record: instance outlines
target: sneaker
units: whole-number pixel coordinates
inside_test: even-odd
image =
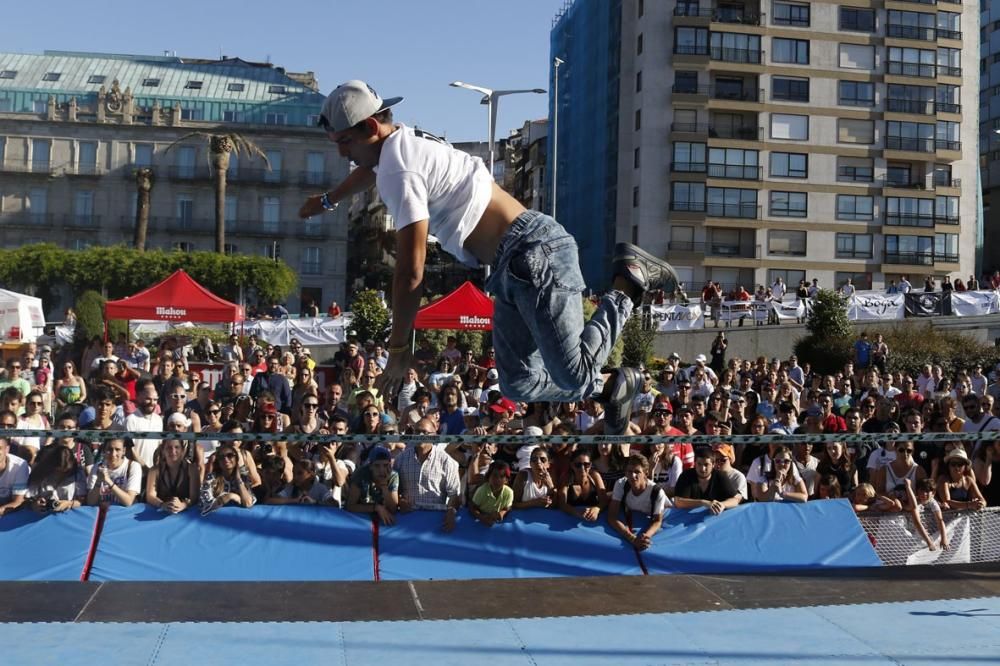
[[[636,369],[626,367],[616,369],[614,377],[610,379],[613,383],[609,396],[604,399],[605,409],[605,435],[623,435],[627,433],[629,424],[633,400],[637,393],[641,384],[642,373]]]
[[[669,292],[674,291],[679,283],[679,279],[675,271],[667,262],[652,255],[631,243],[618,243],[615,248],[612,268],[614,276],[621,275],[625,277],[637,287],[638,291],[637,295],[633,297],[633,302],[637,305],[641,304],[643,293],[660,289]]]

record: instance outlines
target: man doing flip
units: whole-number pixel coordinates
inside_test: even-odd
[[[674,290],[678,278],[669,264],[628,243],[618,243],[613,261],[613,284],[588,322],[584,323],[581,296],[585,286],[579,267],[577,246],[572,236],[550,216],[527,209],[495,183],[483,162],[422,131],[393,122],[390,108],[403,98],[382,99],[368,84],[354,79],[337,87],[325,100],[319,122],[342,155],[357,166],[334,190],[309,198],[298,212],[303,219],[334,208],[339,201],[375,185],[394,221],[397,237],[397,254],[392,290],[392,326],[388,344],[389,358],[378,387],[391,398],[411,364],[409,340],[423,290],[423,276],[428,234],[437,237],[443,249],[469,266],[490,265],[493,271],[485,286],[495,297],[493,337],[501,390],[508,398],[528,402],[542,401],[565,402],[592,397],[605,404],[606,434],[624,434],[628,426],[632,401],[642,376],[635,368],[601,370],[633,309],[648,290]]]

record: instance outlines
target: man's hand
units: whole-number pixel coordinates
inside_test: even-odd
[[[395,519],[391,512],[382,505],[375,505],[375,511],[381,520],[383,525],[391,526],[395,524]]]
[[[411,355],[408,348],[405,352],[391,354],[384,371],[379,375],[376,381],[376,388],[386,399],[390,403],[394,402],[406,371],[410,365]]]
[[[404,513],[413,511],[414,509],[410,502],[406,496],[400,496],[397,505],[398,511]]]
[[[641,533],[636,536],[633,544],[637,550],[644,550],[648,549],[651,544],[651,540],[649,536],[644,533]]]
[[[725,509],[724,505],[720,502],[713,500],[708,503],[707,507],[713,515],[718,515],[722,513]]]
[[[303,220],[325,212],[321,202],[323,194],[311,196],[307,199],[299,210],[299,215]]]
[[[457,511],[451,509],[446,510],[444,520],[442,526],[442,530],[447,533],[450,533],[454,529],[456,522]]]

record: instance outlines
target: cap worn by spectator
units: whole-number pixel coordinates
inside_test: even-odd
[[[693,414],[693,410],[686,405],[682,405],[675,411],[676,415],[689,414]]]
[[[969,457],[963,448],[956,448],[949,452],[944,458],[944,462],[948,463],[953,460],[959,460],[965,463],[970,463]]]
[[[813,417],[818,418],[822,417],[822,409],[817,405],[810,405],[806,413],[807,417]]]
[[[486,377],[488,381],[493,382],[497,382],[499,378],[498,370],[494,369],[490,369],[487,373]]]
[[[277,409],[275,404],[270,402],[265,402],[259,409],[260,413],[265,414],[277,414]]]
[[[543,436],[544,433],[541,427],[535,426],[527,426],[523,432],[524,435],[533,436]]]
[[[712,446],[716,452],[720,453],[730,459],[730,463],[735,463],[735,453],[732,445],[728,444],[716,444]]]
[[[668,359],[673,359],[680,360],[680,355],[676,352],[672,352],[668,357]]]
[[[707,358],[706,355],[702,354],[698,354],[694,359],[696,363],[703,363],[707,362]]]
[[[651,413],[662,412],[672,413],[673,411],[672,406],[669,400],[662,400],[658,399],[654,404]]]
[[[474,407],[467,407],[462,410],[464,416],[474,416],[478,414],[478,409]]]
[[[389,450],[384,447],[379,446],[372,449],[368,457],[368,462],[373,463],[379,461],[391,461],[391,454]]]
[[[191,420],[187,417],[181,412],[175,412],[168,417],[166,425],[172,425],[176,424],[181,425],[186,428],[191,426]]]

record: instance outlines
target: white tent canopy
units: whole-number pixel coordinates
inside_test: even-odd
[[[6,290],[0,289],[0,339],[4,342],[34,342],[42,334],[45,324],[45,320],[42,299]]]

